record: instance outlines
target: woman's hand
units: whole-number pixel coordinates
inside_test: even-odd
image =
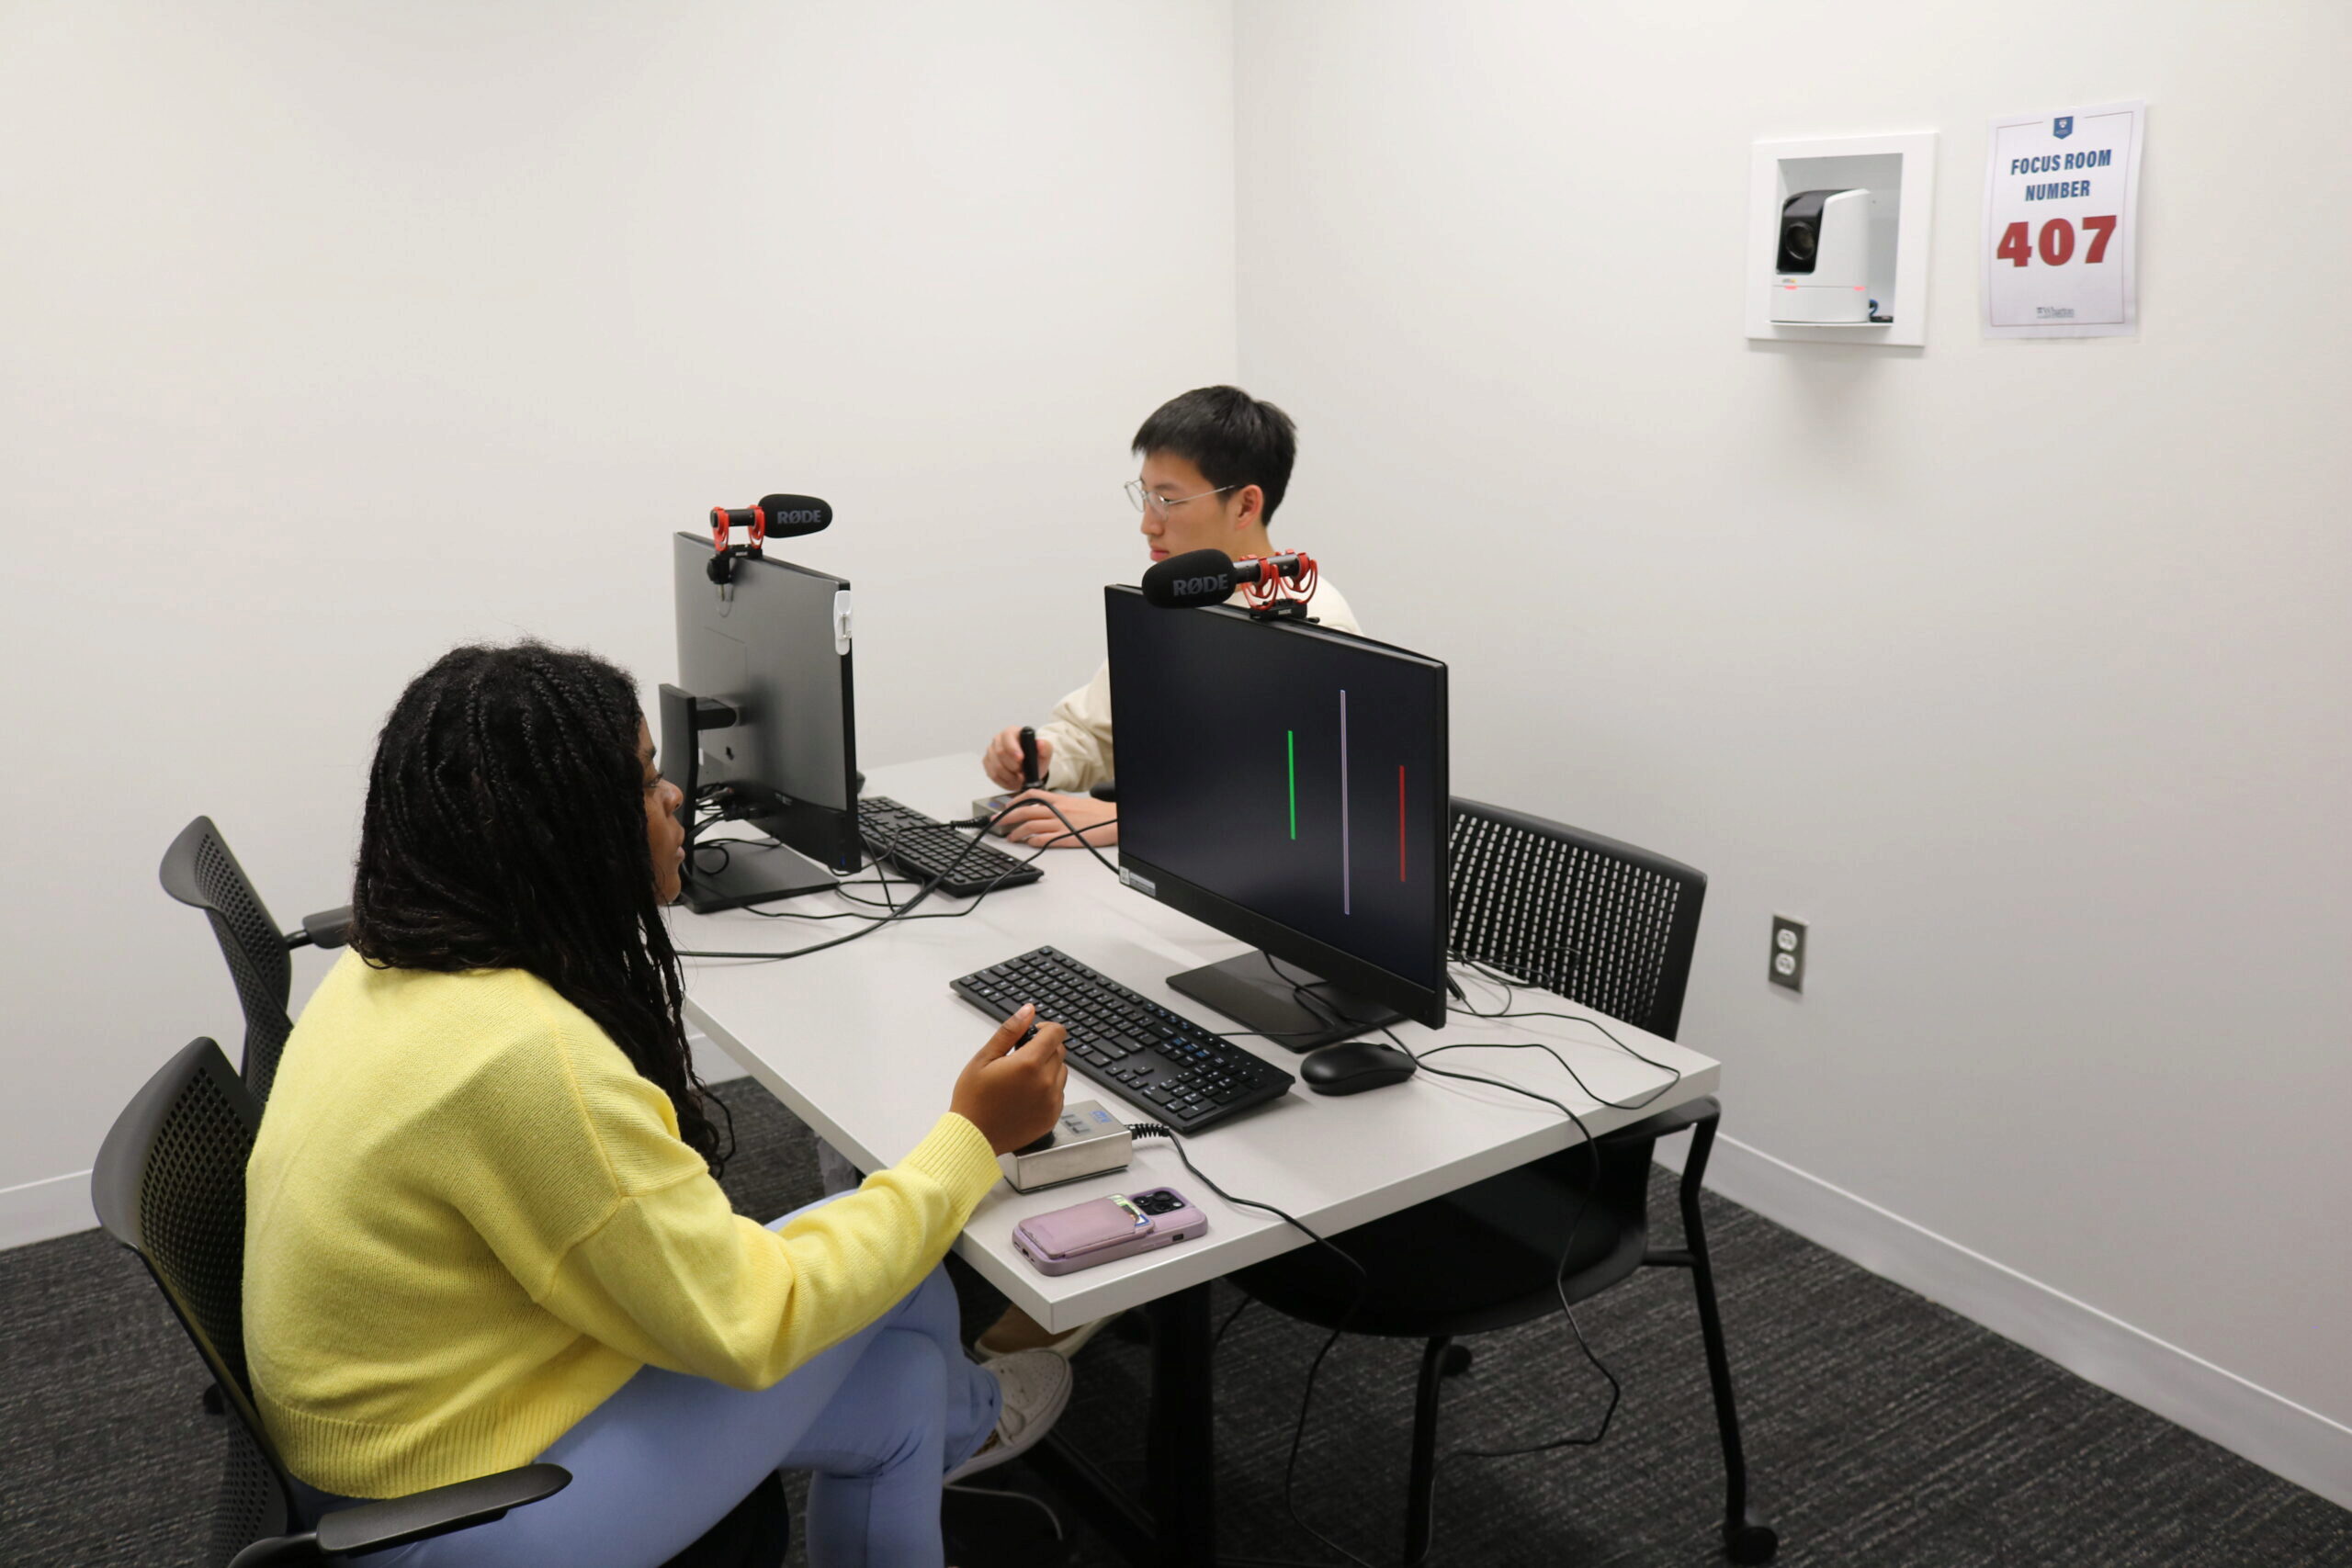
[[[1035,1005],[1025,1004],[1001,1026],[963,1070],[955,1086],[950,1110],[976,1125],[999,1155],[1029,1144],[1052,1130],[1061,1111],[1068,1070],[1064,1058],[1065,1030],[1058,1022],[1039,1023],[1034,1039],[1019,1043],[1035,1019]]]

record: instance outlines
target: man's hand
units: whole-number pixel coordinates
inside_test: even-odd
[[[1035,1005],[1024,1004],[997,1030],[958,1076],[949,1110],[973,1123],[1000,1155],[1029,1144],[1052,1130],[1060,1114],[1069,1071],[1064,1059],[1065,1030],[1059,1022],[1038,1022],[1035,1036],[1022,1045],[1022,1037],[1035,1020]]]
[[[996,830],[1014,843],[1075,849],[1084,843],[1105,847],[1117,843],[1116,806],[1085,795],[1031,791],[1022,795],[1001,819]],[[1051,802],[1062,814],[1058,817],[1042,802]]]
[[[998,733],[984,750],[981,761],[985,773],[1001,789],[1011,791],[1022,789],[1026,782],[1022,775],[1021,726],[1012,726]],[[1054,742],[1040,733],[1035,741],[1040,779],[1046,776],[1050,769]]]

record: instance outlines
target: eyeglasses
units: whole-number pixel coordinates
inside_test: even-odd
[[[1147,490],[1140,479],[1127,481],[1124,488],[1128,498],[1138,512],[1148,512],[1153,517],[1165,521],[1171,507],[1206,496],[1219,494],[1242,487],[1230,485],[1182,497],[1166,497]]]

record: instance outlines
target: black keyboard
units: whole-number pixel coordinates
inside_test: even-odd
[[[1183,1133],[1199,1131],[1286,1093],[1294,1077],[1179,1014],[1141,997],[1052,947],[1043,947],[951,982],[955,993],[1001,1020],[1026,1002],[1035,1002],[1041,1019],[1062,1023],[1069,1032],[1067,1061],[1076,1071],[1144,1108],[1150,1117]]]
[[[962,831],[885,796],[868,795],[859,801],[859,830],[869,853],[922,882],[940,877],[939,891],[956,896],[968,896],[997,888],[1036,882],[1044,873],[1022,860],[990,845],[976,842]]]

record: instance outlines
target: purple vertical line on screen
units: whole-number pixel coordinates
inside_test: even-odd
[[[1342,895],[1343,915],[1351,915],[1351,870],[1349,836],[1347,701],[1347,692],[1343,688],[1340,692],[1340,729],[1341,765],[1340,809],[1342,830]]]

